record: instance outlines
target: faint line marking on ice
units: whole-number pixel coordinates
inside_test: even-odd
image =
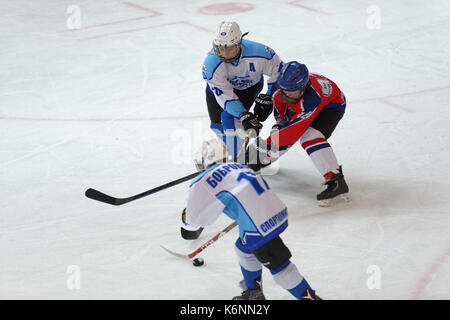
[[[352,103],[360,103],[364,102],[377,101],[388,105],[402,110],[408,112],[414,112],[414,110],[398,104],[396,104],[386,100],[387,99],[406,96],[419,94],[422,93],[426,93],[450,89],[450,85],[446,85],[446,86],[431,88],[403,93],[385,96],[358,100],[350,101]]]
[[[176,22],[171,22],[163,24],[151,26],[132,29],[118,31],[116,32],[107,33],[89,37],[81,38],[78,40],[90,40],[102,38],[110,36],[115,35],[133,32],[156,28],[165,27],[172,25],[184,24],[197,29],[200,30],[210,33],[214,33],[214,31],[194,24],[186,21],[174,21]]]
[[[44,118],[22,117],[16,117],[0,116],[0,120],[21,121],[36,121],[59,122],[106,122],[139,121],[150,121],[167,120],[188,119],[192,119],[207,118],[207,115],[202,115],[182,116],[176,115],[178,116],[156,117],[150,117],[128,118]],[[392,95],[387,96],[364,99],[356,100],[351,100],[348,102],[354,104],[359,103],[384,100],[390,98],[400,97],[424,93],[439,91],[449,89],[450,85],[445,86],[425,89],[423,90],[415,91]],[[389,105],[393,105],[392,103]]]
[[[307,6],[300,4],[298,4],[298,2],[302,2],[306,0],[295,0],[297,1],[292,1],[288,3],[290,5],[300,7],[309,11],[310,11],[321,14],[327,15],[331,15],[330,13],[323,11]]]
[[[416,287],[412,294],[412,299],[417,300],[415,299],[420,299],[425,289],[432,280],[433,277],[448,257],[450,257],[450,248],[448,248],[437,260],[424,275],[420,280],[416,286]]]
[[[255,5],[249,3],[229,2],[227,3],[221,3],[204,6],[198,9],[197,8],[197,13],[201,14],[210,15],[227,15],[249,11],[254,9]]]
[[[131,2],[123,2],[123,4],[148,12],[150,12],[153,14],[134,18],[126,19],[99,24],[86,26],[87,27],[82,27],[78,29],[70,29],[62,31],[63,32],[77,31],[91,29],[101,27],[118,24],[131,22],[145,19],[157,17],[163,15],[163,13],[158,12],[158,11],[140,6]]]
[[[130,118],[43,118],[21,117],[8,117],[0,116],[0,120],[25,121],[30,121],[53,122],[106,122],[139,121],[150,121],[165,120],[188,119],[193,119],[204,118],[209,117],[206,115],[194,115],[190,116],[186,116],[166,117],[152,117]]]

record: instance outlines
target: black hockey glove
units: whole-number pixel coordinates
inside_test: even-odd
[[[181,226],[180,230],[182,238],[188,240],[193,240],[199,238],[199,237],[202,232],[204,228],[203,227],[199,227],[199,228],[195,230],[193,229],[188,229],[188,226],[186,222],[186,208],[184,208],[182,212],[181,218],[183,223],[186,227]]]
[[[262,122],[266,120],[272,112],[273,110],[273,103],[272,98],[270,95],[264,94],[259,94],[255,100],[254,113],[258,120]]]
[[[245,152],[244,159],[241,160],[241,164],[242,162],[256,172],[262,168],[271,164],[271,161],[267,157],[268,152],[267,147],[265,141],[258,137],[254,142],[247,147]]]
[[[250,112],[244,112],[240,114],[240,120],[242,124],[245,131],[252,129],[256,132],[256,136],[258,136],[261,129],[262,129],[262,125],[255,116],[255,115]]]

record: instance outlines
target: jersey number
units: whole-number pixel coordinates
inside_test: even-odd
[[[210,87],[212,91],[213,90],[215,92],[216,96],[219,96],[223,94],[223,91],[220,89],[216,87]]]
[[[238,183],[239,182],[243,179],[249,181],[252,186],[255,190],[258,195],[260,195],[266,191],[261,185],[257,179],[256,174],[253,173],[249,171],[249,172],[241,172],[237,178]],[[266,189],[269,190],[269,186],[267,184],[264,179],[263,179]]]

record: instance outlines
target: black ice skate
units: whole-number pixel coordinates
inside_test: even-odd
[[[347,202],[351,200],[349,193],[349,189],[344,179],[344,176],[342,171],[342,167],[340,165],[339,173],[335,173],[333,177],[324,183],[324,185],[327,185],[327,189],[317,195],[317,199],[320,206],[327,207],[332,205],[340,201],[344,201]]]
[[[309,289],[306,289],[302,295],[301,300],[323,300],[318,296],[316,295],[314,291],[308,288]]]
[[[247,289],[245,285],[245,282],[241,281],[239,285],[243,288],[245,288],[245,289],[241,294],[241,296],[236,296],[231,299],[234,300],[266,300],[266,299],[263,293],[262,288],[261,278],[259,278],[255,280],[255,289]]]

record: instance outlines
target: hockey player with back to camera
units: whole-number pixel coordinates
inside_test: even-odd
[[[275,91],[275,84],[282,65],[282,61],[273,49],[260,43],[243,39],[246,34],[242,34],[239,25],[235,22],[222,21],[219,26],[213,41],[213,47],[205,59],[202,68],[202,76],[206,83],[206,100],[209,117],[211,122],[210,127],[213,131],[226,145],[232,159],[236,158],[246,137],[246,132],[251,129],[257,136],[262,127],[262,123],[273,111],[272,95]],[[204,170],[203,157],[203,151],[199,150],[194,157],[194,163],[199,171]],[[268,76],[267,85],[267,93],[260,94],[264,84],[264,75]],[[255,102],[253,113],[249,111]]]
[[[253,169],[257,171],[275,161],[292,147],[298,140],[307,153],[317,169],[325,179],[326,190],[317,195],[317,199],[320,206],[329,206],[339,201],[350,201],[349,189],[343,175],[342,167],[339,165],[333,150],[328,140],[345,112],[346,102],[344,94],[334,82],[323,76],[316,74],[310,74],[306,66],[296,61],[292,61],[285,64],[281,70],[277,82],[278,89],[273,97],[274,107],[274,115],[276,123],[272,128],[270,136],[265,140],[259,137],[251,144],[247,148],[246,152],[240,157],[239,162],[246,163]]]
[[[304,300],[320,300],[303,276],[299,272],[296,266],[290,259],[292,255],[289,249],[283,242],[279,235],[288,227],[288,216],[287,209],[283,202],[271,191],[269,186],[261,175],[257,176],[253,170],[243,164],[235,163],[221,163],[223,157],[216,158],[222,152],[220,149],[207,158],[206,166],[211,165],[208,169],[193,180],[190,184],[186,208],[183,212],[182,219],[185,224],[195,227],[203,227],[212,225],[223,212],[238,224],[239,236],[235,243],[235,250],[244,280],[240,284],[244,290],[240,296],[236,296],[232,300],[265,300],[262,285],[262,266],[267,267],[278,285],[285,289],[297,299]]]

